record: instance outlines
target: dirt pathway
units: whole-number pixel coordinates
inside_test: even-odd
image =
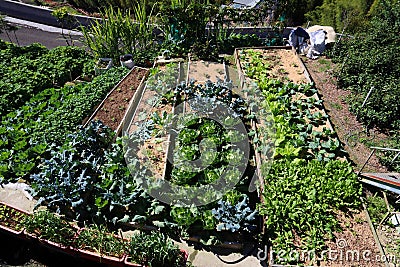
[[[337,87],[336,79],[333,76],[333,70],[335,66],[330,60],[323,57],[321,57],[317,60],[312,60],[305,57],[301,57],[307,69],[315,83],[317,89],[323,101],[326,110],[330,118],[334,128],[343,145],[344,149],[348,154],[351,161],[356,165],[355,169],[358,170],[366,160],[371,151],[367,142],[368,141],[357,137],[357,133],[361,133],[364,129],[360,122],[358,122],[355,115],[349,111],[349,106],[346,100],[349,96],[350,92]],[[364,170],[368,170],[378,172],[383,172],[387,170],[379,162],[377,157],[373,156]],[[374,133],[375,139],[384,139],[385,136],[373,129]],[[354,134],[354,145],[350,142],[346,143],[349,133]]]

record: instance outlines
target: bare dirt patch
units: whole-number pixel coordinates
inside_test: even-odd
[[[213,82],[217,82],[219,80],[224,80],[225,71],[224,69],[224,65],[219,63],[200,61],[191,61],[190,63],[189,76],[189,82],[192,78],[196,81],[201,83],[206,81],[209,80]]]
[[[112,129],[116,130],[121,122],[128,107],[131,99],[134,95],[140,83],[147,72],[147,69],[138,68],[134,68],[129,74],[110,95],[106,99],[98,110],[93,120],[99,120]]]
[[[308,82],[305,77],[303,71],[298,64],[297,56],[293,52],[292,50],[282,49],[270,50],[268,49],[263,51],[264,57],[265,57],[273,62],[274,68],[271,69],[271,74],[273,78],[282,79],[287,79],[297,84],[303,84]]]
[[[365,212],[355,211],[350,211],[346,213],[338,211],[337,216],[340,226],[343,231],[335,233],[335,240],[327,242],[328,251],[332,251],[331,258],[336,260],[327,261],[322,263],[321,266],[332,266],[336,267],[357,266],[369,267],[384,266],[382,263],[376,261],[376,257],[380,257],[380,253],[375,241],[370,227],[367,221]]]

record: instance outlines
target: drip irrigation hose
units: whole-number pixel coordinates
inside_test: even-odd
[[[254,245],[253,249],[248,252],[247,254],[236,260],[231,262],[227,261],[223,259],[222,259],[220,255],[214,253],[219,260],[226,264],[236,264],[242,261],[248,257],[253,254],[253,253],[258,247],[258,243],[254,244]]]
[[[231,262],[229,261],[227,261],[221,258],[221,255],[220,255],[216,253],[212,252],[209,245],[206,245],[200,242],[197,243],[201,248],[207,251],[211,251],[220,261],[226,264],[236,264],[242,261],[248,257],[253,254],[253,253],[259,246],[259,242],[257,242],[253,243],[253,248],[248,252],[240,258]]]

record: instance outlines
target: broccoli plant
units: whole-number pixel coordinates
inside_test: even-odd
[[[256,210],[252,210],[248,205],[249,200],[247,195],[243,194],[243,199],[235,204],[232,204],[228,201],[222,199],[218,201],[218,207],[211,210],[213,215],[217,221],[216,227],[217,231],[227,230],[233,232],[239,231],[241,229],[248,231],[251,231],[257,227],[250,223],[255,220],[257,212]]]

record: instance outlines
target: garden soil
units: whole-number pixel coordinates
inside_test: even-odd
[[[134,68],[125,78],[113,92],[109,95],[95,115],[93,120],[99,120],[109,127],[115,131],[118,127],[121,122],[128,107],[130,102],[147,71],[146,69]]]

